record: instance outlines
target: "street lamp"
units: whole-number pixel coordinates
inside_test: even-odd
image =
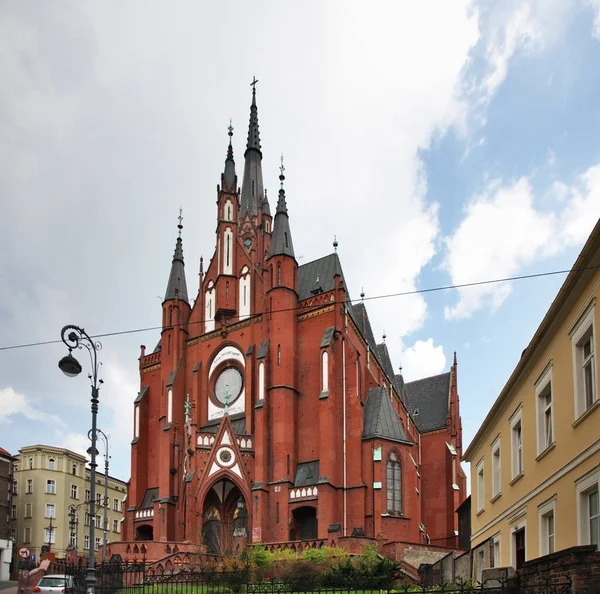
[[[106,563],[107,539],[108,506],[108,489],[109,457],[109,438],[101,429],[97,429],[97,433],[102,437],[105,444],[105,451],[104,455],[105,461],[104,486],[104,498],[103,539],[102,563]]]
[[[94,594],[96,586],[95,549],[95,502],[96,470],[96,455],[97,421],[99,388],[103,381],[98,379],[99,363],[97,359],[97,353],[102,347],[101,343],[92,339],[83,328],[67,324],[61,331],[61,338],[63,342],[69,349],[69,354],[62,358],[58,364],[59,368],[69,377],[74,377],[80,374],[83,367],[71,353],[74,348],[86,348],[89,353],[92,367],[92,371],[88,376],[91,383],[91,399],[92,427],[90,433],[91,444],[90,479],[90,516],[89,537],[90,541],[86,579],[86,594]]]

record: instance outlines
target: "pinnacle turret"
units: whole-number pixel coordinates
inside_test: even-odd
[[[233,152],[232,142],[233,128],[230,119],[230,123],[228,128],[229,142],[225,164],[224,172],[222,176],[222,182],[223,188],[232,191],[234,190],[237,182]]]
[[[262,157],[259,134],[258,115],[256,101],[256,83],[258,82],[255,78],[252,83],[252,99],[247,144],[246,150],[244,155],[245,159],[240,210],[240,218],[245,217],[247,213],[252,217],[258,215],[258,207],[264,194],[262,171]]]
[[[283,161],[283,154],[281,158],[280,175],[280,187],[275,217],[274,219],[272,237],[269,254],[269,258],[276,255],[287,255],[295,258],[290,227],[284,188],[282,183],[285,179]]]
[[[179,230],[173,257],[170,275],[164,301],[177,298],[189,304],[187,291],[187,287],[185,275],[183,250],[181,234],[182,227],[182,215],[180,210],[178,229]]]

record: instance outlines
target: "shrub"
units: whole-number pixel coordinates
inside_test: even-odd
[[[296,551],[292,549],[280,549],[272,553],[274,562],[289,562],[298,560],[298,555]]]
[[[264,568],[269,567],[272,563],[274,559],[274,554],[260,546],[255,546],[250,549],[248,555],[248,559],[250,563],[256,567],[260,568]]]
[[[305,561],[299,560],[288,564],[282,578],[282,580],[289,591],[294,592],[308,592],[319,588],[322,582],[321,577],[321,572],[313,565]]]
[[[326,552],[322,549],[310,548],[306,548],[302,554],[302,558],[306,561],[319,564],[325,564],[327,560]]]

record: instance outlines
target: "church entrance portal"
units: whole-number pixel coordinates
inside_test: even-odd
[[[248,515],[246,503],[238,487],[231,481],[225,479],[215,483],[206,496],[203,507],[202,543],[206,546],[208,554],[224,555],[239,554],[247,542],[248,534]]]
[[[290,534],[290,540],[310,540],[317,539],[318,535],[318,522],[315,508],[313,507],[304,506],[293,510],[292,514],[293,518],[293,527]]]
[[[135,540],[149,541],[153,541],[153,527],[149,525],[141,525],[136,528]]]

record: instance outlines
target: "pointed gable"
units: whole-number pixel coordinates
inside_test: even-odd
[[[395,375],[387,347],[385,343],[381,343],[376,346],[376,351],[377,357],[384,371],[390,380],[393,381]]]
[[[384,387],[377,387],[369,389],[366,402],[363,412],[363,439],[378,438],[388,439],[394,441],[410,443],[406,435],[406,433],[392,404],[390,397]]]
[[[164,301],[177,298],[189,304],[188,298],[187,287],[185,275],[182,241],[181,237],[178,237],[176,243],[169,279]]]
[[[417,427],[421,433],[446,428],[449,402],[450,380],[451,373],[442,374],[406,383],[405,386],[407,402],[407,407]]]

